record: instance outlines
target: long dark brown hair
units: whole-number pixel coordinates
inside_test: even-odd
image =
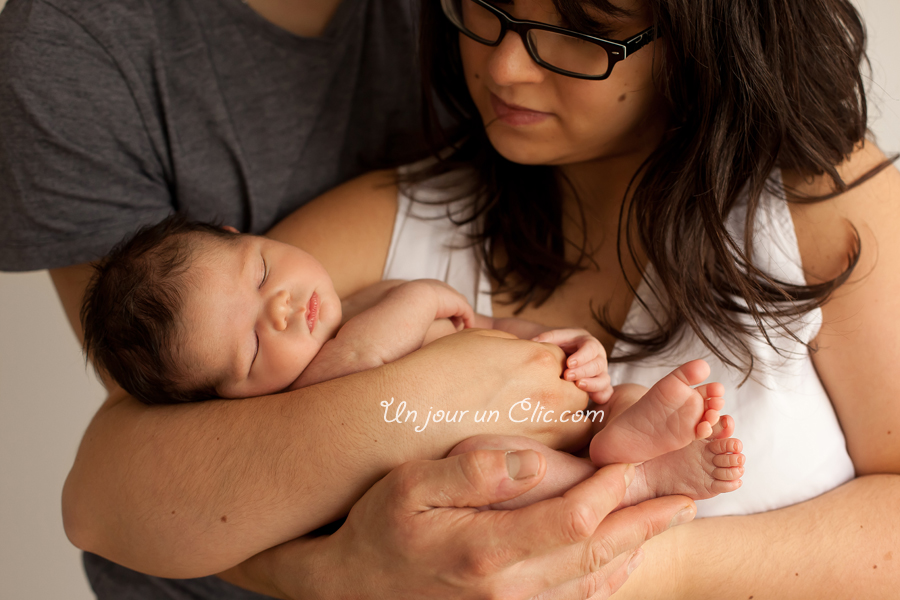
[[[603,306],[593,312],[601,325],[616,338],[633,344],[638,350],[611,360],[634,360],[668,348],[688,326],[719,359],[750,374],[754,366],[747,335],[761,334],[768,341],[773,326],[797,340],[789,326],[797,317],[825,303],[834,290],[847,280],[857,263],[861,249],[858,235],[839,277],[813,286],[782,282],[754,266],[751,254],[755,217],[774,168],[793,169],[808,175],[827,175],[834,183],[835,195],[865,181],[890,164],[888,160],[854,182],[844,182],[836,169],[867,133],[867,109],[861,70],[865,60],[866,30],[855,8],[846,0],[648,0],[659,43],[665,44],[655,82],[668,107],[671,122],[661,143],[635,174],[619,219],[619,262],[622,269],[642,249],[657,275],[654,295],[664,300],[655,331],[634,335],[613,327]],[[474,169],[470,211],[457,222],[476,222],[473,244],[482,252],[488,273],[517,308],[541,304],[572,274],[586,267],[585,238],[579,259],[566,261],[562,217],[562,184],[553,167],[520,165],[504,159],[491,146],[462,74],[457,30],[443,17],[438,0],[424,0],[421,42],[428,131],[441,160],[406,177],[407,182],[423,181],[453,169]],[[614,15],[623,12],[606,0],[553,0],[562,17],[576,29],[590,32],[591,22],[583,4]],[[733,239],[726,230],[726,218],[745,193],[748,202],[743,241]],[[435,97],[458,123],[453,129],[441,126]]]

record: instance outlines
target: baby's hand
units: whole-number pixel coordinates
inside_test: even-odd
[[[420,279],[405,283],[404,286],[412,286],[430,292],[434,300],[436,313],[434,319],[449,319],[457,330],[474,327],[475,316],[474,311],[464,296],[453,288],[442,281],[431,279]]]
[[[605,350],[600,342],[585,329],[558,329],[545,332],[533,338],[533,341],[554,344],[558,346],[567,354],[566,369],[563,374],[564,379],[575,382],[579,388],[589,393],[591,400],[599,405],[608,401],[613,392],[607,367],[607,359]]]

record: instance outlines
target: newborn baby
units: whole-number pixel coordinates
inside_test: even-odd
[[[476,314],[463,296],[439,280],[383,281],[342,301],[322,265],[303,250],[264,237],[241,234],[174,215],[121,243],[99,264],[87,292],[81,314],[87,356],[128,392],[146,403],[195,401],[216,398],[246,398],[295,389],[393,362],[437,338],[465,327],[492,328],[559,345],[568,355],[564,377],[588,392],[594,403],[609,403],[612,418],[595,423],[589,461],[549,448],[527,438],[477,436],[460,443],[450,454],[491,447],[535,448],[549,460],[546,478],[536,488],[500,507],[514,507],[556,495],[592,474],[598,465],[619,462],[641,463],[623,506],[664,494],[685,494],[696,500],[737,489],[744,468],[740,441],[732,438],[733,420],[718,415],[724,404],[720,383],[697,387],[710,373],[704,361],[688,362],[648,390],[634,385],[610,387],[603,346],[584,329],[552,329],[517,319],[493,319]]]

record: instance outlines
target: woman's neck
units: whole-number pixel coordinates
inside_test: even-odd
[[[643,151],[598,159],[591,161],[560,166],[557,171],[567,220],[577,223],[582,222],[581,215],[583,211],[583,226],[589,239],[597,241],[599,236],[605,239],[615,239],[620,211],[626,201],[626,193],[630,197],[634,190],[633,182],[638,183],[635,175],[652,150]]]

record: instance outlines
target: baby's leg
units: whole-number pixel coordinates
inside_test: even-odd
[[[591,460],[598,465],[624,462],[639,463],[684,447],[696,440],[708,437],[719,418],[719,412],[724,406],[723,394],[725,389],[718,383],[692,388],[708,377],[710,368],[703,360],[695,360],[683,365],[659,381],[637,401],[614,418],[593,437],[590,448]],[[617,398],[614,407],[620,403],[627,404],[642,388],[634,386],[622,391],[623,398]]]
[[[698,500],[739,488],[744,461],[739,440],[727,438],[734,430],[732,418],[726,416],[720,420],[709,439],[695,441],[682,449],[636,466],[634,478],[619,508],[632,505],[648,499],[664,495],[680,494]],[[549,498],[558,496],[595,473],[597,469],[589,460],[578,458],[564,452],[554,450],[529,438],[482,435],[464,440],[450,452],[449,456],[480,449],[534,450],[543,454],[548,464],[544,478],[536,487],[513,499],[485,507],[496,509],[515,509]]]

